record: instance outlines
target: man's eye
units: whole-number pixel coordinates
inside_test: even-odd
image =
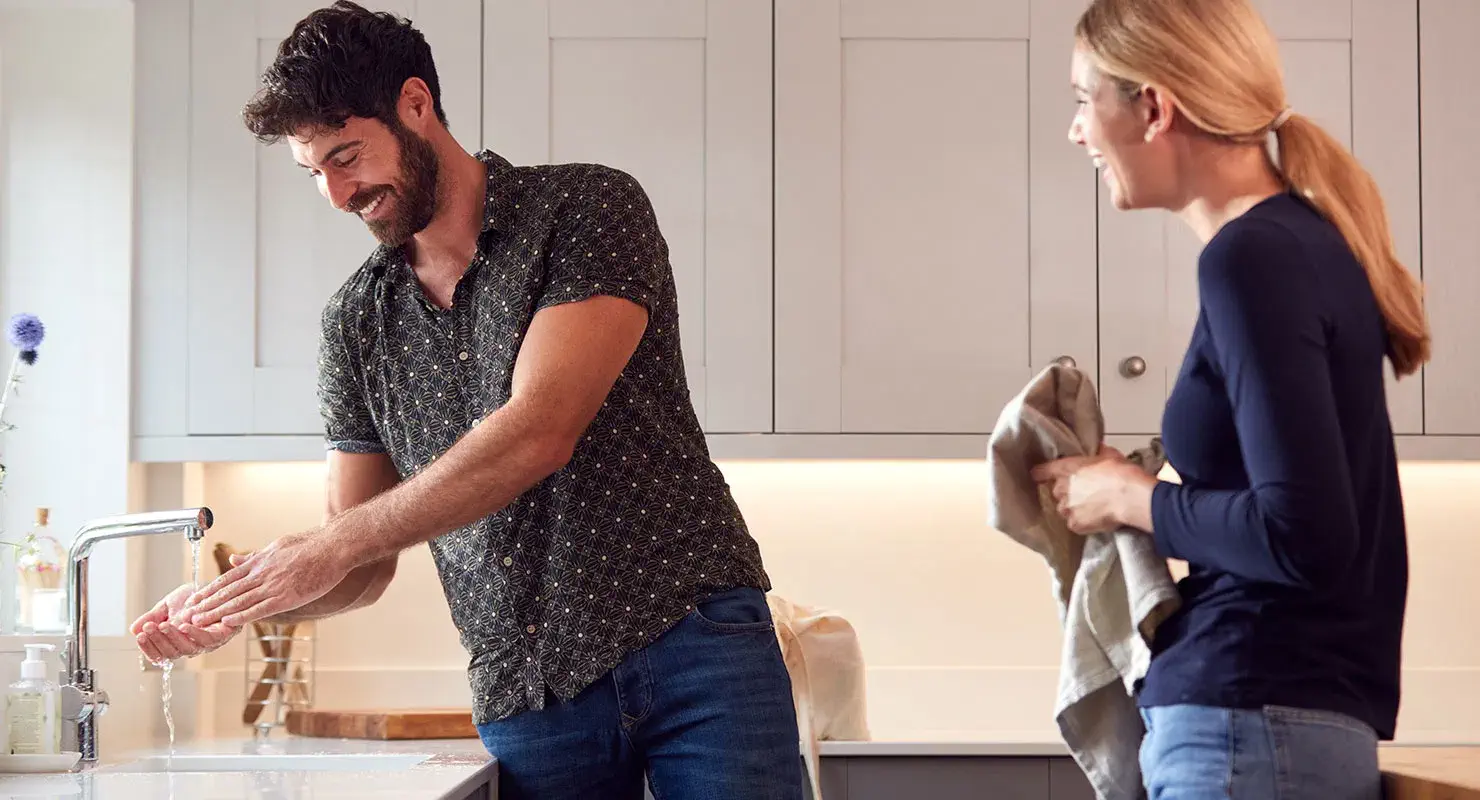
[[[346,168],[350,166],[356,162],[358,158],[358,155],[355,155],[335,165],[340,168]]]

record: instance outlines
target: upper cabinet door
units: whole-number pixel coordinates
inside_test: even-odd
[[[322,429],[316,406],[315,385],[320,313],[329,295],[365,260],[376,244],[360,220],[330,207],[306,172],[296,167],[285,143],[269,148],[258,144],[242,125],[240,111],[258,88],[259,77],[297,21],[326,3],[315,0],[259,0],[252,2],[197,0],[192,7],[188,231],[189,434],[320,434]],[[366,7],[399,13],[422,31],[434,54],[445,109],[454,135],[469,150],[479,146],[480,8],[479,0],[371,0]]]
[[[771,431],[771,358],[771,4],[762,0],[488,0],[485,5],[484,136],[486,145],[516,164],[598,162],[632,174],[647,191],[669,248],[677,286],[686,374],[699,418],[707,433]]]
[[[1420,274],[1418,83],[1416,0],[1256,0],[1255,4],[1279,39],[1288,97],[1292,109],[1317,121],[1353,152],[1380,185],[1399,257],[1416,276]],[[1198,314],[1197,261],[1202,245],[1182,221],[1165,212],[1115,210],[1102,186],[1100,209],[1101,396],[1111,433],[1157,434],[1165,399],[1177,375]],[[1388,367],[1388,400],[1397,433],[1423,432],[1423,388],[1417,378],[1395,382]]]
[[[1480,393],[1480,314],[1475,307],[1480,291],[1480,169],[1474,151],[1480,136],[1480,113],[1471,97],[1473,76],[1480,72],[1480,53],[1473,36],[1480,27],[1480,4],[1472,0],[1424,0],[1421,5],[1421,46],[1423,166],[1422,173],[1426,302],[1433,334],[1433,360],[1424,370],[1426,400],[1425,433],[1441,435],[1480,435],[1480,421],[1473,398]]]
[[[1074,108],[1069,82],[1072,30],[1081,0],[915,0],[811,0],[776,4],[776,419],[778,433],[989,433],[1005,403],[1021,390],[1034,371],[1061,356],[1089,368],[1095,361],[1095,177],[1088,161],[1066,138]]]

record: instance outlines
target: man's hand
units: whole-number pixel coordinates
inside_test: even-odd
[[[348,575],[349,567],[341,557],[343,549],[334,547],[334,540],[317,530],[280,537],[265,548],[250,555],[239,564],[190,597],[183,613],[191,615],[191,622],[200,627],[219,623],[238,628],[274,615],[296,609],[322,597],[337,586]]]
[[[152,609],[136,620],[130,628],[140,649],[152,663],[159,664],[178,658],[194,657],[217,649],[235,636],[239,628],[220,623],[204,626],[193,625],[182,614],[194,586],[187,583],[173,590]]]

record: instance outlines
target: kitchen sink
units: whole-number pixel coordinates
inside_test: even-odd
[[[100,771],[117,772],[232,772],[331,771],[398,771],[414,767],[431,757],[426,754],[215,754],[204,753],[179,753],[172,756],[166,755],[150,756],[104,768]]]

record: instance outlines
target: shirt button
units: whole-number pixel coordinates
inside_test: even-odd
[[[503,560],[504,566],[512,566],[512,558],[506,556]]]
[[[537,626],[533,625],[529,625],[526,629],[528,633],[533,634],[537,632]]]
[[[466,351],[461,351],[458,355],[459,360],[466,361],[469,357],[469,353]]]

